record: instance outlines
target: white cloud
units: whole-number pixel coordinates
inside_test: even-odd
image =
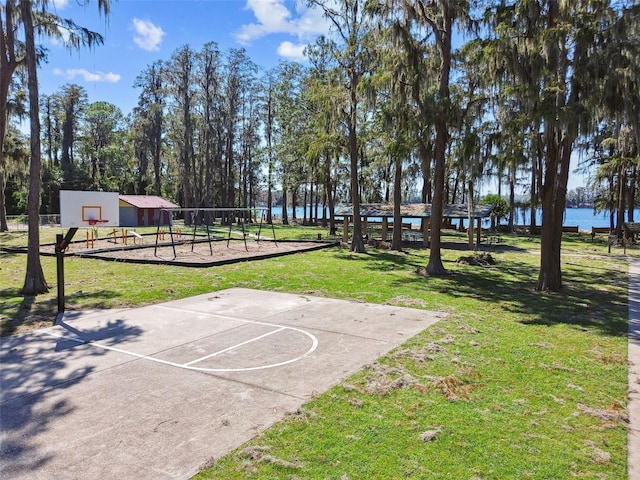
[[[258,22],[243,25],[235,34],[235,38],[239,43],[244,44],[271,34],[287,34],[295,36],[299,39],[309,39],[328,31],[328,23],[319,9],[307,8],[302,6],[295,16],[285,5],[283,0],[247,0],[246,9],[253,11]]]
[[[101,71],[91,72],[85,69],[71,69],[63,70],[56,67],[53,71],[54,75],[63,77],[69,80],[73,80],[77,77],[81,77],[87,82],[99,82],[116,83],[121,80],[121,75],[110,72],[106,73]]]
[[[308,44],[294,44],[288,41],[284,41],[278,46],[277,53],[282,57],[297,61],[301,61],[306,59],[304,54],[304,50]]]
[[[68,4],[68,0],[54,0],[51,2],[54,9],[65,9]]]
[[[133,39],[138,46],[144,50],[151,51],[159,51],[163,38],[167,34],[162,29],[151,22],[147,20],[141,20],[137,18],[133,18],[133,28],[136,34]]]
[[[53,46],[58,47],[63,47],[67,46],[67,42],[69,41],[71,34],[69,30],[62,26],[58,26],[57,29],[60,37],[55,37],[53,36],[49,37],[49,41]]]

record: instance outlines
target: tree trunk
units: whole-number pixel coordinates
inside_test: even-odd
[[[469,192],[467,201],[468,203],[468,219],[469,225],[467,235],[468,233],[468,246],[473,249],[474,243],[474,218],[473,214],[474,208],[474,194],[473,196],[474,188],[474,183],[472,179],[468,183],[468,190]]]
[[[556,170],[547,166],[544,185],[542,191],[542,218],[541,241],[541,255],[539,276],[536,290],[541,291],[559,291],[562,287],[562,278],[560,262],[560,240],[562,233],[562,214],[559,220],[554,203],[554,185],[557,179]]]
[[[557,126],[544,134],[548,136],[547,145],[547,159],[545,169],[545,180],[541,190],[542,196],[541,264],[536,290],[557,292],[562,289],[561,254],[562,224],[566,201],[566,195],[572,142],[570,133],[566,132],[562,136]],[[563,138],[560,144],[556,143],[555,138]]]
[[[434,152],[435,167],[434,176],[434,193],[431,211],[431,239],[429,260],[425,272],[430,275],[443,275],[447,273],[442,262],[441,253],[441,233],[445,186],[445,160],[448,137],[448,122],[450,111],[450,93],[449,89],[451,62],[452,40],[452,31],[453,19],[447,2],[441,2],[443,21],[442,29],[437,35],[437,42],[441,57],[441,62],[439,84],[439,114],[435,123],[436,133]]]
[[[327,149],[326,154],[326,161],[327,163],[325,175],[325,187],[327,200],[329,211],[329,231],[331,236],[336,235],[337,230],[336,226],[335,217],[335,197],[332,183],[331,178],[331,168],[332,158],[330,153]]]
[[[0,12],[0,31],[3,35],[0,38],[0,133],[0,155],[4,155],[4,143],[8,121],[8,95],[12,77],[18,65],[15,55],[14,21],[15,0],[9,0],[5,2],[5,22],[2,21],[2,15]]]
[[[423,181],[423,185],[421,195],[422,202],[427,204],[432,202],[432,197],[431,166],[432,154],[430,146],[425,145],[423,138],[418,138],[418,152],[420,160],[421,170]]]
[[[350,101],[349,136],[350,172],[350,182],[352,203],[353,223],[353,235],[351,243],[351,251],[358,253],[363,253],[365,249],[362,233],[362,229],[360,213],[360,199],[358,165],[359,161],[356,124],[357,124],[357,76],[355,72],[356,66],[352,64],[351,68]]]
[[[282,224],[285,225],[289,225],[288,213],[287,208],[287,190],[285,186],[283,184],[282,197]]]
[[[303,198],[303,219],[302,221],[303,225],[308,225],[307,220],[308,222],[307,215],[307,204],[309,200],[308,195],[310,194],[309,193],[305,183],[303,189],[304,193]]]
[[[395,159],[394,184],[393,200],[394,210],[394,225],[391,250],[402,251],[402,227],[401,204],[402,199],[401,188],[402,166],[402,161],[397,155]]]
[[[48,286],[45,280],[40,261],[39,240],[39,218],[41,170],[39,100],[34,29],[31,8],[33,3],[28,0],[20,0],[21,9],[25,34],[25,41],[27,64],[30,113],[30,145],[31,149],[30,160],[30,173],[28,199],[28,239],[27,262],[24,285],[21,291],[22,295],[35,295],[48,292]]]
[[[315,199],[314,218],[313,225],[316,226],[319,224],[318,219],[319,221],[318,215],[319,217],[320,194],[319,196],[320,189],[320,185],[318,182],[314,182],[316,186],[315,191]]]
[[[537,211],[539,203],[539,193],[542,189],[541,180],[542,182],[542,165],[543,151],[541,136],[535,131],[534,153],[532,165],[531,178],[530,216],[529,234],[534,234],[536,229],[537,221]],[[539,124],[535,126],[539,129]]]
[[[571,155],[574,142],[578,135],[578,127],[579,111],[583,108],[579,100],[579,93],[582,87],[581,80],[577,79],[575,69],[572,69],[570,81],[565,81],[570,62],[561,53],[558,40],[550,47],[549,64],[555,66],[556,75],[555,84],[567,83],[568,98],[563,91],[557,91],[554,108],[556,112],[567,111],[571,113],[564,123],[559,122],[555,114],[548,116],[544,124],[544,134],[546,153],[544,183],[541,190],[542,195],[543,221],[541,237],[541,265],[536,290],[556,292],[562,290],[561,254],[562,226],[565,207]],[[585,65],[583,57],[591,46],[579,37],[573,48],[572,64]],[[549,25],[554,28],[557,23],[559,4],[556,0],[549,2]]]
[[[627,184],[627,171],[626,166],[622,165],[618,176],[619,182],[618,204],[617,213],[617,218],[615,234],[617,239],[621,241],[623,237],[623,232],[624,216],[626,208]]]
[[[0,31],[2,35],[0,38],[0,159],[5,158],[5,139],[8,122],[8,98],[9,88],[13,74],[18,65],[15,56],[14,29],[15,0],[8,0],[5,4],[5,22],[2,21],[2,14],[0,11]],[[0,232],[8,231],[8,227],[6,215],[6,209],[5,192],[8,175],[3,171],[0,175]]]
[[[637,166],[633,165],[631,172],[631,178],[629,184],[627,199],[627,212],[628,210],[627,218],[629,222],[634,222],[634,211],[636,191],[637,175],[638,171]]]
[[[446,119],[440,118],[436,124],[436,138],[434,154],[435,158],[434,181],[434,193],[431,211],[430,227],[431,231],[429,260],[426,269],[426,273],[430,275],[443,275],[447,273],[442,262],[441,253],[441,235],[443,208],[444,190],[444,182],[445,154],[447,130]]]
[[[516,175],[515,168],[511,168],[510,180],[509,203],[510,216],[509,214],[508,230],[510,233],[514,233],[515,229],[513,216],[515,201],[515,191]]]
[[[4,232],[8,231],[8,225],[6,211],[6,197],[5,193],[7,181],[7,177],[4,172],[0,172],[0,232]]]
[[[298,197],[297,199],[298,191],[299,186],[298,188],[292,190],[291,198],[292,212],[292,221],[297,222],[297,209]]]

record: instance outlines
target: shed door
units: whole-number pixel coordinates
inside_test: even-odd
[[[146,210],[148,211],[148,221],[147,225],[149,226],[153,226],[155,223],[154,218],[154,214],[155,210],[150,208],[150,209]]]
[[[140,208],[138,208],[137,211],[137,226],[144,226],[144,209]]]

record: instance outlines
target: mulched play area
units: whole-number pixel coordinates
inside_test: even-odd
[[[154,234],[128,236],[125,243],[122,236],[93,238],[86,232],[80,230],[66,251],[66,256],[72,256],[133,263],[158,264],[167,264],[183,266],[204,267],[268,258],[320,249],[338,245],[336,241],[295,241],[248,238],[225,238],[218,236],[198,236],[194,238],[189,235],[171,238],[168,234],[159,238]],[[41,245],[41,255],[55,255],[55,248],[53,244]]]

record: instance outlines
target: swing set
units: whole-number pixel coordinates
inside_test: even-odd
[[[168,228],[173,252],[173,259],[177,258],[176,247],[177,242],[182,245],[183,241],[176,242],[176,238],[182,238],[183,234],[181,229],[174,232],[173,227],[174,220],[173,213],[179,213],[190,214],[193,227],[191,242],[191,250],[193,253],[198,227],[202,225],[197,220],[202,220],[206,230],[206,236],[210,251],[210,255],[213,255],[213,247],[210,227],[215,219],[220,218],[222,226],[222,220],[227,219],[229,226],[227,237],[227,249],[229,247],[232,235],[234,220],[237,219],[241,227],[245,250],[248,251],[247,240],[247,233],[245,229],[245,225],[253,216],[259,216],[260,219],[256,239],[259,242],[261,238],[264,214],[268,209],[263,207],[255,207],[251,208],[171,208],[161,209],[161,212],[167,212],[169,216]],[[158,257],[157,252],[159,244],[159,239],[164,237],[164,231],[162,231],[159,220],[156,235],[156,242],[154,250],[154,256]],[[271,228],[274,243],[277,247],[276,233],[272,223]],[[203,214],[202,218],[199,216]]]

